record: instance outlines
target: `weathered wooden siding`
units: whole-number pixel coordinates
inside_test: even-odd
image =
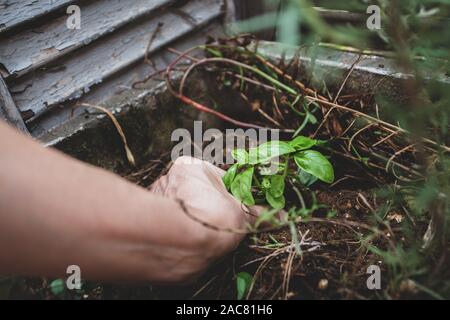
[[[51,12],[58,10],[67,6],[74,2],[73,0],[36,0],[32,1],[20,0],[0,0],[0,32],[4,32],[12,29],[26,22],[42,17]]]
[[[12,98],[4,79],[0,76],[0,120],[6,120],[9,124],[26,133],[29,133],[18,110]]]
[[[0,40],[0,55],[2,64],[9,73],[16,76],[24,74],[72,51],[88,44],[103,36],[113,32],[133,19],[137,19],[164,5],[169,5],[175,1],[165,0],[135,0],[131,8],[128,2],[120,0],[109,0],[109,1],[94,2],[88,3],[80,7],[82,14],[82,25],[80,30],[68,29],[66,25],[67,16],[62,16],[41,27],[23,31]]]
[[[146,49],[149,49],[150,59],[156,51],[181,38],[188,38],[197,30],[211,24],[218,26],[225,9],[225,0],[136,0],[130,1],[120,0],[73,1],[31,0],[0,0],[0,73],[4,78],[14,102],[30,129],[48,127],[49,123],[56,124],[59,118],[50,115],[57,114],[67,103],[85,97],[87,93],[100,87],[100,84],[120,73],[126,73],[144,59]],[[78,4],[81,9],[81,30],[71,30],[66,27],[66,7],[71,4]],[[149,48],[149,41],[157,28],[158,30]],[[44,126],[39,124],[51,118]],[[114,92],[116,88],[110,88],[109,92]],[[208,36],[204,32],[203,41]],[[147,68],[143,63],[141,68]]]
[[[87,114],[85,108],[74,108],[70,106],[79,103],[100,104],[111,109],[113,113],[122,112],[117,106],[126,106],[130,104],[134,105],[134,101],[146,96],[156,88],[161,88],[165,82],[163,76],[155,76],[153,79],[142,84],[134,85],[137,81],[144,79],[150,74],[154,72],[154,68],[142,60],[137,63],[106,79],[101,83],[95,86],[95,89],[85,94],[79,99],[68,104],[63,108],[55,108],[50,112],[46,113],[35,121],[29,123],[29,128],[33,135],[46,144],[51,145],[79,131],[88,126],[88,121],[94,118],[104,118],[104,115],[95,115],[96,111],[90,109],[94,114]],[[181,52],[197,44],[203,44],[205,41],[205,34],[213,36],[223,36],[223,25],[218,21],[214,21],[213,23],[190,34],[189,37],[182,37],[169,44]],[[162,49],[155,52],[151,57],[152,62],[157,70],[162,69],[174,59],[175,55],[167,50]],[[86,119],[86,122],[80,121],[82,124],[77,123],[77,118],[81,118]],[[63,126],[59,125],[64,122]]]

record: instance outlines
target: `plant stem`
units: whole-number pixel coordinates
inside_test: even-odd
[[[283,179],[286,179],[287,174],[288,170],[290,157],[288,155],[286,158],[285,166],[283,174]]]
[[[255,173],[254,172],[253,179],[256,185],[259,189],[263,189],[262,188],[261,184],[257,178]]]

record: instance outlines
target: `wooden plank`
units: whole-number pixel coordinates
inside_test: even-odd
[[[4,81],[0,75],[0,119],[4,120],[14,127],[27,134],[29,134],[28,130],[16,106]]]
[[[174,0],[136,0],[131,2],[126,0],[105,0],[91,2],[80,6],[81,10],[81,29],[68,29],[66,25],[67,16],[62,16],[38,28],[29,29],[0,40],[0,61],[10,74],[20,76],[68,53],[88,44],[133,20],[148,14],[164,5],[169,5]]]
[[[20,0],[16,1],[6,0],[0,0],[0,33],[10,30],[26,22],[43,16],[49,13],[68,6],[75,1],[73,0]]]
[[[137,25],[129,26],[101,39],[65,58],[58,67],[51,70],[36,72],[18,79],[11,87],[11,92],[19,110],[33,114],[30,121],[41,115],[50,108],[69,99],[77,99],[90,90],[92,86],[101,82],[108,77],[131,65],[143,57],[149,41],[159,24],[164,23],[149,49],[153,51],[193,30],[194,26],[178,13],[167,12]],[[216,0],[204,1],[200,0],[193,0],[178,9],[190,16],[198,28],[222,14],[222,0]]]
[[[134,105],[134,101],[146,96],[150,96],[155,88],[160,88],[165,82],[162,76],[157,76],[143,84],[139,84],[138,89],[131,86],[138,80],[144,79],[150,74],[154,72],[153,68],[147,64],[142,59],[140,62],[107,79],[97,86],[91,91],[78,100],[80,103],[99,104],[106,107],[111,107],[112,112],[118,111],[117,107],[131,104]],[[41,117],[32,122],[28,127],[32,135],[47,145],[52,145],[75,132],[87,127],[92,120],[103,116],[96,115],[86,116],[85,108],[71,108],[70,103],[63,108],[55,108]],[[224,36],[224,30],[220,20],[217,19],[201,29],[180,38],[170,43],[150,56],[153,63],[157,69],[164,69],[177,56],[164,49],[168,46],[175,48],[181,52],[196,45],[204,44],[208,36],[219,37]]]

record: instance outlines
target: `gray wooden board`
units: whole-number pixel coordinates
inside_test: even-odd
[[[2,77],[0,75],[0,120],[4,120],[11,125],[25,133],[29,133],[18,110]]]
[[[64,15],[53,20],[41,26],[19,32],[0,40],[0,61],[10,74],[21,75],[45,64],[95,40],[113,31],[131,21],[139,18],[163,6],[174,2],[170,0],[136,0],[132,1],[120,0],[105,0],[89,2],[80,6],[81,12],[80,30],[67,28],[66,23],[68,16]]]
[[[132,86],[136,81],[143,79],[154,71],[152,67],[142,61],[136,64],[132,68],[128,68],[101,83],[88,93],[78,100],[81,103],[85,102],[90,104],[101,105],[109,109],[114,113],[119,110],[116,107],[131,104],[140,97],[148,95],[153,89],[159,87],[164,84],[164,80],[162,76],[156,76],[151,80],[139,86],[139,89],[133,89]],[[90,115],[86,118],[85,108],[73,108],[67,106],[63,108],[55,108],[32,123],[29,127],[32,135],[41,141],[46,144],[52,145],[61,140],[84,128],[92,119],[100,119],[105,117],[105,115]],[[199,30],[166,45],[175,48],[179,51],[183,51],[196,45],[205,43],[207,36],[219,37],[224,35],[224,31],[220,22],[215,20],[207,26]],[[163,69],[177,56],[164,48],[151,55],[151,59],[157,69]]]
[[[50,12],[66,7],[75,1],[73,0],[0,0],[0,33],[11,29],[30,20],[32,20],[42,16]]]
[[[17,79],[10,87],[15,103],[21,112],[30,111],[34,114],[30,121],[41,115],[50,108],[67,100],[78,98],[90,90],[91,86],[100,83],[106,78],[129,66],[143,57],[150,38],[157,25],[162,22],[163,26],[153,42],[149,51],[153,51],[198,27],[200,27],[222,14],[222,0],[203,1],[199,0],[192,0],[179,9],[190,16],[196,23],[195,27],[180,14],[167,10],[162,14],[140,24],[128,26],[96,41],[87,46],[82,48],[63,58],[58,68],[44,71],[40,70]]]

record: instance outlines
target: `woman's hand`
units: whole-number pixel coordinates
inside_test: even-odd
[[[192,256],[201,260],[189,266],[193,275],[202,271],[214,260],[235,249],[245,235],[246,225],[254,221],[255,213],[251,212],[231,195],[226,189],[222,181],[224,171],[207,162],[189,157],[180,157],[174,163],[167,174],[156,181],[150,188],[152,193],[179,201],[183,218],[187,217],[197,224],[198,233],[205,236],[198,244],[194,244],[190,247]]]
[[[218,231],[218,229],[229,229],[244,230],[246,222],[251,218],[226,190],[221,180],[222,171],[207,163],[197,160],[188,165],[185,157],[178,159],[168,173],[153,185],[150,192],[131,183],[105,170],[88,165],[49,148],[45,148],[35,141],[20,134],[0,121],[0,275],[12,275],[66,277],[67,266],[74,265],[81,267],[81,279],[162,283],[187,281],[198,275],[221,256],[235,248],[243,237],[242,233]]]

